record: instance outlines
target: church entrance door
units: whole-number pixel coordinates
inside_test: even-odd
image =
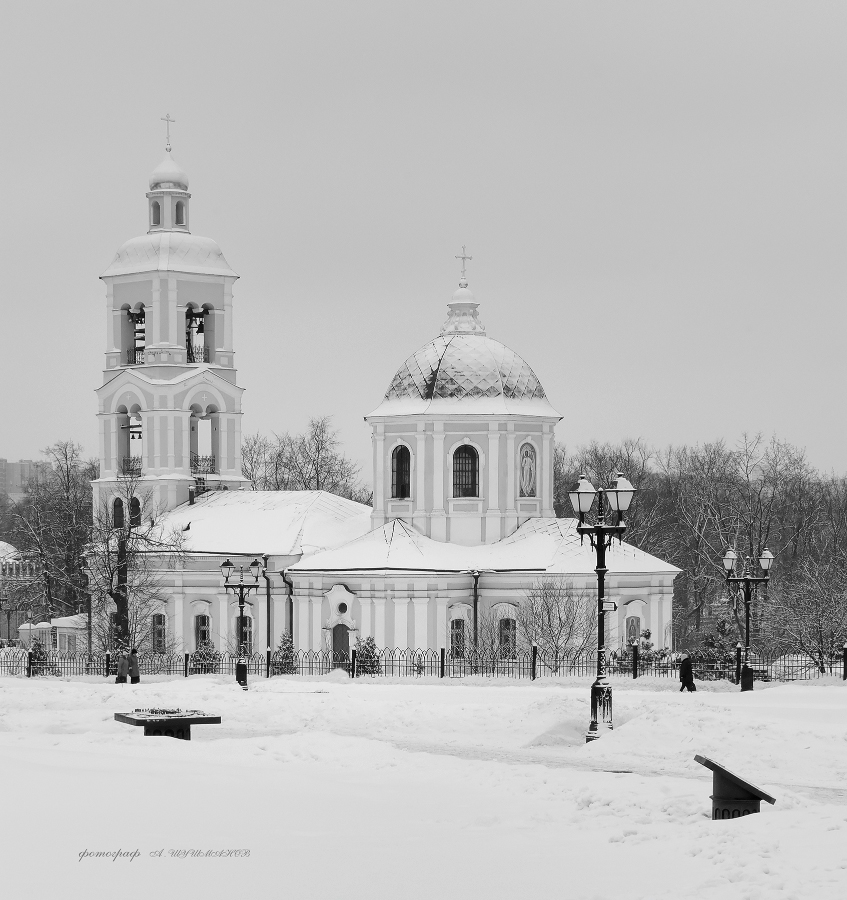
[[[333,639],[333,667],[337,667],[345,665],[349,660],[349,630],[346,625],[339,623],[333,627],[332,635]]]

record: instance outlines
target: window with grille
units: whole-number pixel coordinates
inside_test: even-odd
[[[392,457],[392,498],[397,499],[408,499],[410,496],[410,451],[406,446],[400,445],[393,450]]]
[[[166,635],[166,618],[165,614],[157,613],[152,616],[151,640],[153,652],[160,653],[165,653]]]
[[[455,452],[453,456],[453,497],[479,497],[478,486],[478,455],[476,449],[469,445],[462,445]]]
[[[195,647],[198,648],[202,645],[211,641],[211,621],[209,616],[205,614],[199,614],[195,616]]]
[[[252,655],[253,625],[252,618],[246,615],[245,616],[236,618],[236,627],[238,635],[238,649],[240,653],[242,646],[248,655]]]
[[[133,496],[130,501],[130,527],[140,527],[141,523],[141,507],[139,499]]]
[[[516,619],[506,618],[499,621],[499,644],[501,657],[509,659],[514,658],[516,654]]]
[[[115,498],[113,505],[113,528],[123,528],[125,523],[124,510],[124,505],[121,498]]]
[[[451,622],[451,655],[455,658],[463,659],[465,655],[465,619],[453,619]]]

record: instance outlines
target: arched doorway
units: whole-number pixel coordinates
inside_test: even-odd
[[[334,626],[332,630],[333,652],[333,665],[337,666],[345,664],[349,659],[349,629],[347,625],[340,623]]]

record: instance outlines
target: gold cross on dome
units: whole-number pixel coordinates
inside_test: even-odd
[[[166,152],[171,152],[170,136],[169,131],[170,124],[177,122],[170,117],[169,113],[166,113],[166,117],[161,118],[161,121],[166,121]]]
[[[462,267],[461,276],[462,281],[466,281],[466,262],[471,260],[474,258],[466,254],[466,247],[464,244],[462,247],[462,254],[454,256],[457,259],[461,259],[462,263]]]

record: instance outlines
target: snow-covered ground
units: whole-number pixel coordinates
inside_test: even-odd
[[[840,895],[847,884],[847,691],[841,682],[767,686],[743,695],[730,685],[700,685],[697,694],[680,694],[672,681],[615,682],[615,732],[585,746],[589,682],[351,681],[337,673],[322,679],[255,679],[247,694],[223,676],[194,677],[120,686],[97,679],[0,678],[0,851],[3,897],[136,898],[162,892],[185,897],[388,898],[712,898],[808,898]],[[711,773],[694,762],[697,753],[712,757],[777,797],[777,804],[745,819],[714,822],[710,817]],[[114,722],[113,712],[152,706],[196,708],[223,716],[221,726],[194,726],[191,743],[143,736],[143,730]],[[183,851],[249,850],[249,855],[173,856]],[[140,855],[114,858],[79,855],[119,850]]]

